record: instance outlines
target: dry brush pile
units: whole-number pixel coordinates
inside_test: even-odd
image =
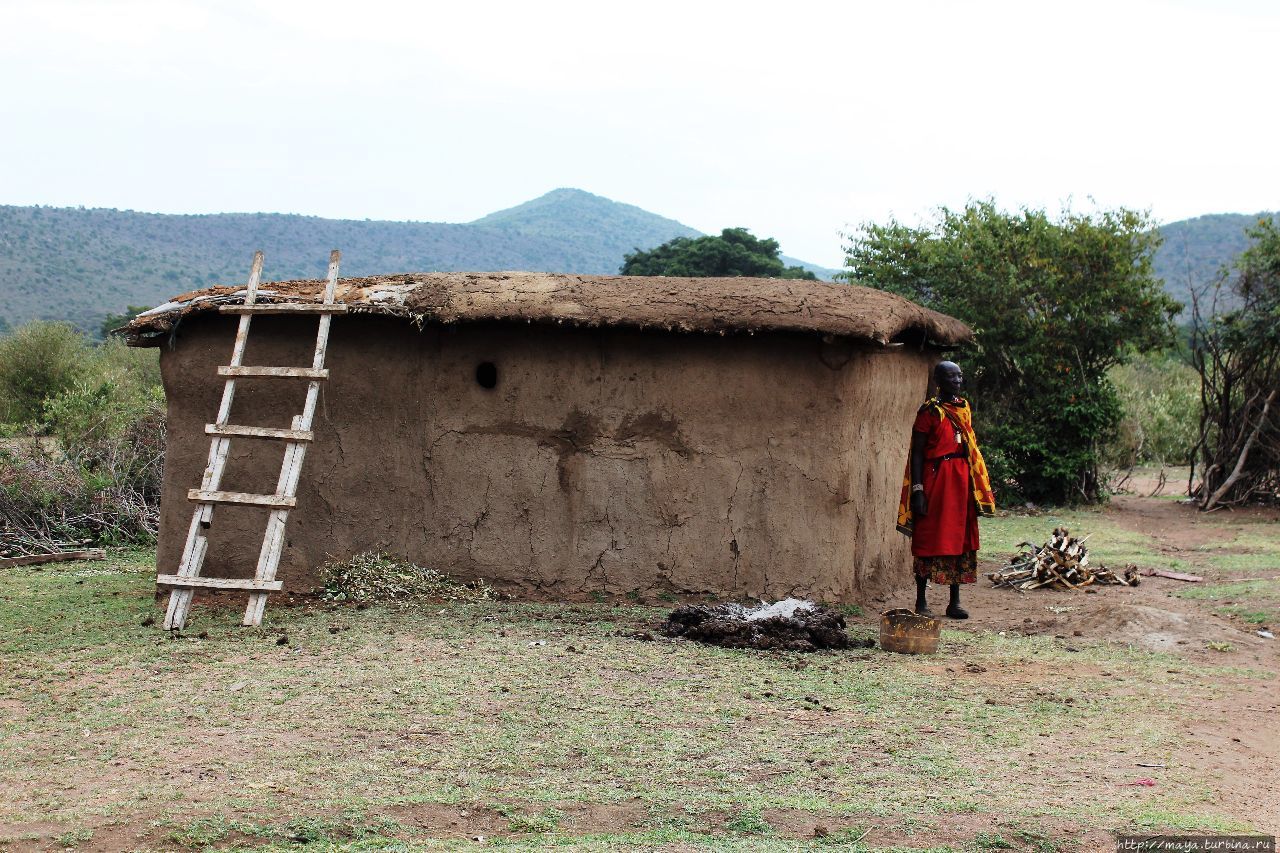
[[[88,544],[106,545],[149,544],[157,536],[165,434],[164,414],[156,406],[119,435],[92,438],[65,448],[56,442],[11,438],[0,449],[0,549],[5,557],[65,550]]]
[[[411,561],[378,551],[365,551],[347,560],[327,562],[320,569],[323,586],[322,597],[336,603],[350,603],[360,607],[381,603],[408,607],[421,600],[471,603],[496,599],[496,594],[492,587],[482,579],[468,583],[460,582],[434,569],[416,565]]]

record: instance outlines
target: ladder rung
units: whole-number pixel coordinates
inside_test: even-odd
[[[328,303],[257,303],[252,305],[224,305],[219,307],[220,313],[229,314],[346,314],[349,308],[346,304]]]
[[[329,373],[328,369],[320,369],[293,367],[230,366],[218,366],[218,375],[225,377],[281,377],[304,378],[314,380],[328,379]]]
[[[259,427],[255,426],[207,424],[205,428],[206,434],[220,436],[238,436],[268,439],[281,439],[298,442],[308,442],[313,440],[314,435],[313,431]]]
[[[158,575],[156,584],[177,587],[193,587],[227,589],[238,589],[258,591],[282,591],[282,581],[271,581],[251,579],[218,578],[204,577],[184,577],[177,575]]]
[[[256,494],[221,491],[208,491],[196,489],[191,489],[188,493],[188,499],[197,503],[246,505],[273,508],[291,508],[296,506],[296,497],[280,494]]]

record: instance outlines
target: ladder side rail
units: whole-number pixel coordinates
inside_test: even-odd
[[[192,517],[186,542],[177,573],[180,577],[191,577],[198,574],[197,562],[202,562],[199,558],[203,551],[206,540],[202,533],[200,508],[197,508]],[[165,629],[181,628],[185,621],[186,613],[189,608],[192,590],[178,588],[171,590],[164,623]]]
[[[324,368],[332,315],[324,314],[319,317],[315,350],[312,366],[314,370],[319,370]],[[341,255],[339,251],[335,249],[331,253],[324,296],[324,304],[332,304],[335,297],[338,274]],[[308,391],[308,403],[312,403],[311,397],[312,389]],[[312,382],[312,387],[318,394],[318,386]],[[303,428],[309,430],[309,426]]]
[[[202,504],[195,509],[177,574],[182,577],[198,576],[202,567],[208,543],[201,531],[211,525],[213,508],[211,504]],[[211,441],[208,463],[202,475],[202,490],[216,490],[221,480],[230,446],[229,438],[218,436]],[[192,588],[178,588],[171,591],[164,624],[166,629],[179,629],[184,627],[194,593]],[[247,285],[246,302],[251,305],[256,299],[264,261],[264,253],[259,250],[254,253]],[[232,363],[238,365],[242,362],[250,326],[251,315],[243,315],[240,319],[232,354]],[[228,421],[234,394],[234,379],[228,379],[224,386],[217,423],[224,426]]]
[[[336,294],[336,286],[341,258],[341,252],[337,249],[333,249],[330,254],[329,265],[327,273],[326,286],[324,293],[323,304],[330,305],[334,303]]]
[[[285,531],[290,509],[285,508],[272,511],[268,517],[264,538],[255,572],[255,580],[267,582],[273,581],[278,567],[285,541]],[[301,472],[307,444],[300,442],[289,442],[285,448],[284,460],[277,487],[277,494],[295,495]],[[243,622],[247,627],[261,625],[267,599],[266,592],[250,592]],[[297,430],[302,420],[302,416],[294,416],[293,427]]]
[[[269,516],[255,576],[258,581],[272,581],[275,577],[285,540],[285,530],[289,513],[288,509],[272,510]],[[300,442],[286,443],[284,462],[277,487],[277,493],[293,497],[296,493],[308,444]],[[313,379],[309,384],[302,414],[293,419],[291,429],[311,431],[321,385]],[[332,315],[324,314],[319,316],[313,366],[314,370],[323,370],[325,359]],[[267,598],[267,592],[250,592],[243,623],[248,626],[261,625]],[[324,294],[324,304],[334,303],[341,256],[338,249],[331,251]]]
[[[247,314],[240,317],[230,362],[230,366],[241,366],[247,344],[252,315]],[[247,287],[245,305],[252,305],[256,300],[264,259],[263,252],[259,249],[254,255]],[[234,380],[227,380],[215,423],[222,425],[227,424],[234,395]]]
[[[166,629],[181,629],[185,625],[195,591],[189,587],[175,588],[171,594],[164,625]],[[193,549],[191,560],[196,569],[180,577],[196,577],[207,553],[208,539],[201,534],[196,540]]]

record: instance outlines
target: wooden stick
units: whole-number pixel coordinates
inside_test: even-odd
[[[0,559],[0,568],[35,565],[58,562],[98,560],[103,560],[107,557],[104,549],[89,549],[85,550],[42,554]]]
[[[253,305],[223,305],[219,307],[219,313],[232,314],[341,314],[349,312],[347,304],[313,303],[269,303]]]
[[[219,366],[218,375],[226,377],[285,378],[328,379],[328,371],[304,368],[280,366]],[[321,319],[328,319],[330,315],[324,315]]]
[[[261,581],[254,579],[247,579],[200,577],[180,577],[176,575],[158,575],[157,584],[181,587],[193,587],[219,589],[278,590],[283,586],[280,582]]]

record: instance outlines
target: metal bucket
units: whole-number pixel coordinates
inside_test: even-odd
[[[936,652],[938,646],[941,623],[932,617],[919,615],[909,609],[894,609],[882,613],[880,627],[880,645],[884,650],[907,654],[930,654]]]

